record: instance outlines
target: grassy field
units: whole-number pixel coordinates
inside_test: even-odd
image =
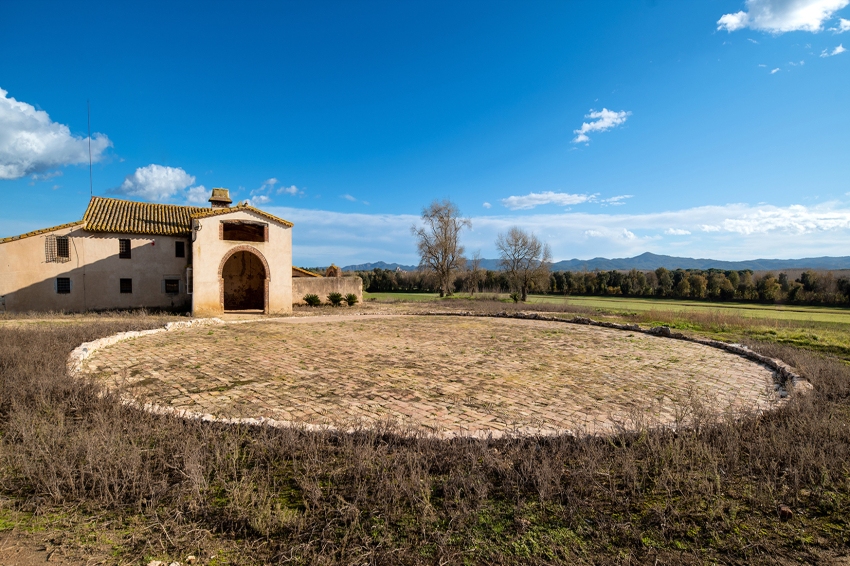
[[[613,296],[609,297],[593,296],[530,295],[528,303],[533,304],[574,305],[616,314],[623,313],[637,313],[651,311],[666,311],[702,313],[716,312],[751,318],[783,320],[799,322],[818,322],[850,324],[850,309],[837,307],[806,306],[794,305],[775,305],[751,303],[729,303],[666,299],[659,299]],[[364,293],[364,300],[391,301],[440,301],[437,293]],[[468,299],[469,295],[459,294],[442,300]],[[501,294],[500,299],[506,302],[511,301],[506,294]],[[484,294],[479,296],[491,296],[493,294]]]
[[[11,536],[24,536],[39,546],[82,556],[79,561],[62,563],[146,564],[153,559],[183,562],[190,553],[205,565],[316,564],[483,564],[499,565],[586,564],[842,564],[850,539],[850,365],[818,349],[827,331],[844,323],[753,318],[733,313],[678,310],[603,315],[609,320],[670,324],[719,339],[741,338],[763,353],[791,363],[815,388],[770,413],[720,416],[705,410],[706,398],[681,407],[693,426],[674,430],[661,427],[603,437],[584,436],[442,439],[406,436],[398,426],[350,433],[221,425],[137,412],[94,384],[68,377],[65,364],[69,351],[81,342],[123,331],[161,326],[162,317],[85,318],[0,325],[0,553]],[[548,303],[522,304],[456,299],[431,304],[366,302],[361,311],[478,310],[483,313],[529,310],[572,316],[593,314],[598,306]],[[796,345],[776,344],[795,334],[808,337]]]
[[[798,346],[817,351],[834,354],[850,362],[850,309],[829,307],[743,303],[714,303],[686,300],[664,300],[623,297],[569,297],[546,295],[531,295],[526,305],[516,305],[505,295],[480,294],[472,301],[467,294],[441,299],[435,293],[364,293],[364,300],[379,303],[404,303],[421,308],[432,301],[436,306],[475,309],[538,309],[576,315],[603,317],[650,325],[664,325],[681,330],[713,334],[726,341],[756,340]]]

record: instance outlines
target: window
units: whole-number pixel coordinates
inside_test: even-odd
[[[177,278],[171,278],[163,280],[163,288],[165,293],[170,295],[174,295],[179,294],[180,280]]]
[[[129,239],[119,239],[119,258],[127,259],[131,259],[131,247]]]
[[[64,263],[70,260],[69,238],[66,236],[62,236],[58,237],[52,234],[45,237],[45,258],[46,262]]]
[[[132,279],[128,278],[120,278],[120,293],[124,294],[125,293],[132,293]]]
[[[181,241],[177,241],[176,243],[175,241],[175,257],[180,258],[184,258],[185,256],[185,242]]]
[[[57,258],[66,260],[70,258],[69,243],[68,237],[56,237],[57,251]]]
[[[243,221],[222,221],[222,239],[234,241],[262,242],[267,241],[267,225],[259,222]]]
[[[56,280],[56,292],[59,294],[69,294],[71,291],[71,282],[70,278],[66,277],[57,277]]]

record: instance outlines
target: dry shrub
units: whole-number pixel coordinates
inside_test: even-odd
[[[122,406],[91,383],[67,378],[64,365],[68,352],[81,342],[115,332],[157,326],[161,321],[143,318],[58,326],[22,326],[0,330],[0,488],[27,507],[40,512],[69,506],[85,513],[142,514],[160,526],[165,536],[139,536],[138,554],[152,547],[182,553],[189,533],[208,529],[242,542],[242,563],[292,561],[305,564],[572,563],[771,563],[777,560],[814,561],[845,546],[850,498],[850,433],[848,429],[850,370],[836,359],[784,346],[752,344],[767,354],[784,359],[804,372],[816,388],[776,411],[760,415],[716,415],[698,398],[680,412],[690,426],[674,429],[643,422],[641,430],[608,436],[519,437],[440,440],[390,423],[349,433],[214,425],[147,414]],[[796,518],[782,523],[775,512],[779,504],[792,506]]]

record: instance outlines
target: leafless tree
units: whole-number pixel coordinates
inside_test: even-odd
[[[459,236],[462,229],[471,227],[471,222],[467,219],[462,218],[459,210],[455,204],[448,200],[439,201],[435,200],[422,211],[422,224],[412,226],[411,231],[417,239],[417,245],[420,257],[420,267],[435,274],[438,278],[441,297],[451,293],[454,274],[465,266],[464,248],[459,241]]]
[[[500,264],[505,271],[514,290],[521,293],[521,300],[525,303],[530,288],[534,286],[544,288],[548,282],[551,253],[549,245],[540,241],[534,234],[528,233],[517,227],[513,227],[505,234],[500,233],[497,238],[496,246],[500,253]]]
[[[468,262],[468,275],[467,282],[468,290],[473,297],[476,291],[479,291],[480,285],[484,282],[486,274],[484,269],[481,268],[481,259],[480,251],[476,251]]]

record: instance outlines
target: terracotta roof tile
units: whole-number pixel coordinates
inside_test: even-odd
[[[322,276],[313,272],[294,266],[292,266],[293,276],[299,277],[317,277],[321,278]]]
[[[83,221],[74,221],[76,222],[67,223],[47,228],[37,230],[26,233],[20,235],[3,238],[0,238],[0,244],[43,234],[66,228],[72,227],[83,223]]]
[[[245,210],[250,211],[268,219],[284,225],[288,227],[292,227],[293,223],[248,205],[242,204],[234,207],[224,208],[206,208],[200,209],[200,212],[193,213],[191,216],[192,219],[197,219],[220,215],[241,210]]]
[[[113,232],[150,235],[187,235],[191,234],[192,215],[207,209],[197,207],[146,203],[99,197],[92,197],[83,219],[86,223],[86,230],[92,232]]]

